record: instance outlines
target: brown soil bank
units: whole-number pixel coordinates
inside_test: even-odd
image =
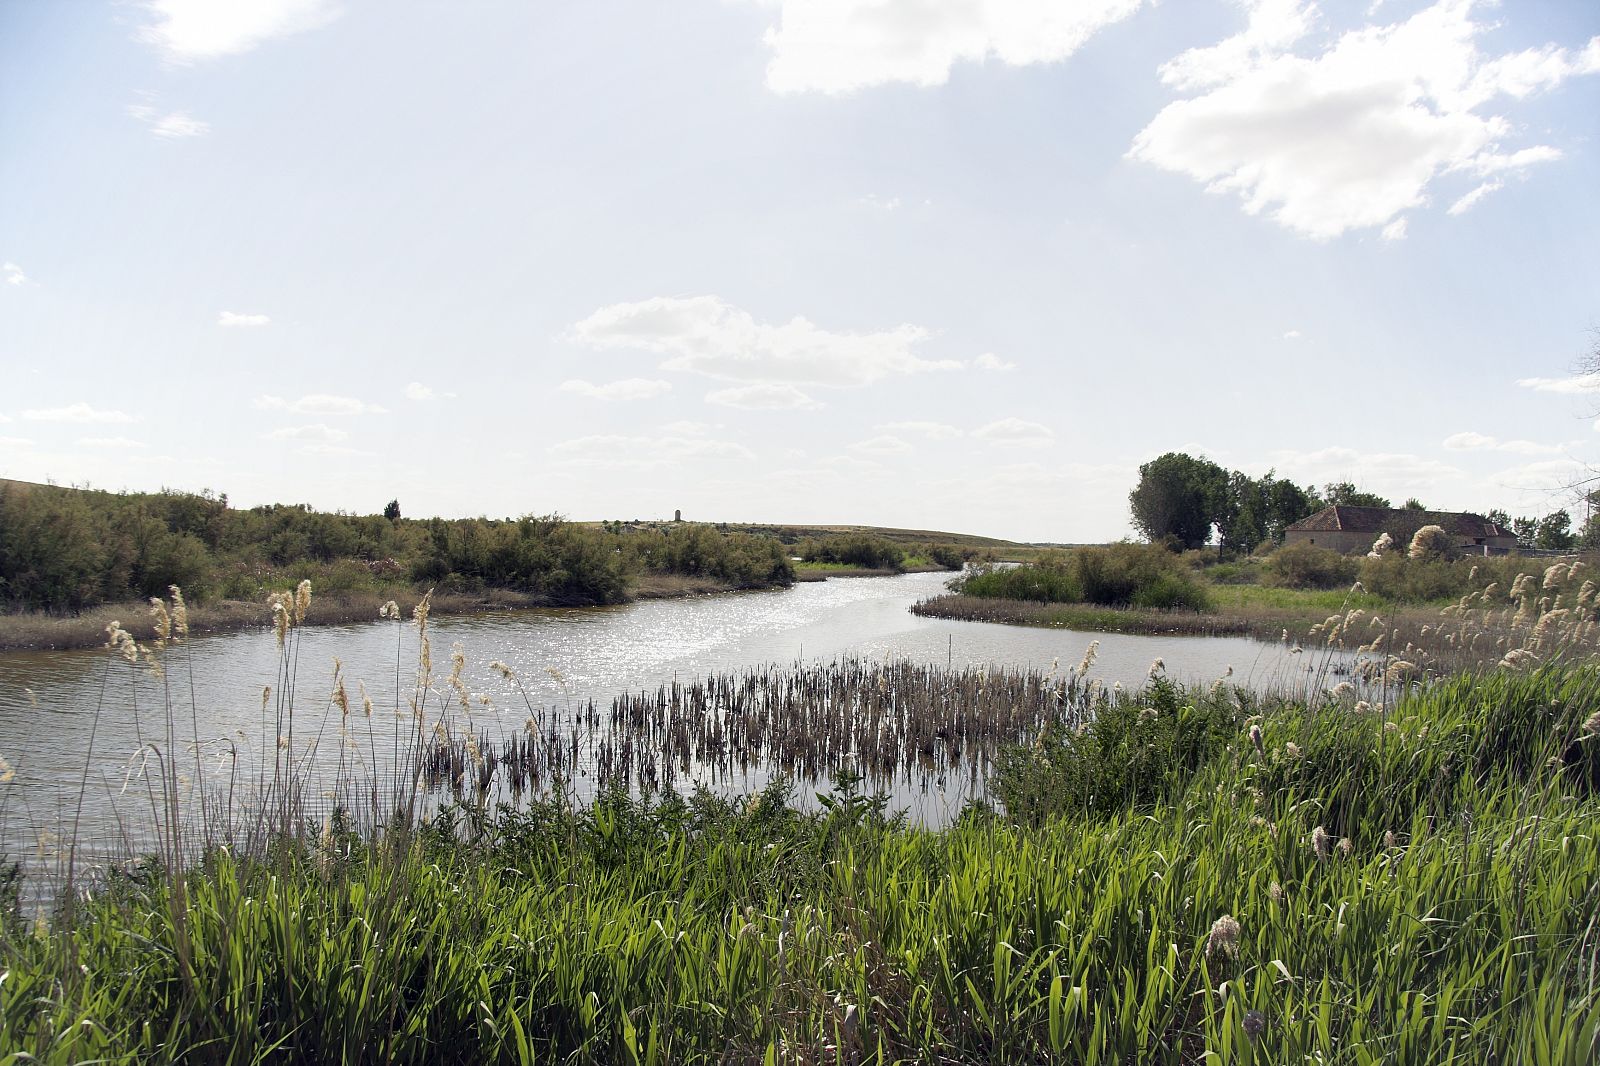
[[[106,625],[115,619],[141,642],[154,636],[147,602],[132,601],[95,606],[71,618],[35,613],[0,615],[0,650],[59,650],[96,647],[106,644]],[[331,625],[376,620],[379,608],[391,598],[399,602],[407,617],[421,592],[318,594],[314,592],[306,624]],[[191,633],[214,633],[270,626],[272,617],[264,602],[224,600],[189,607],[188,615]],[[555,606],[547,597],[507,590],[487,590],[479,593],[433,592],[431,613],[441,615]],[[630,599],[661,599],[735,591],[735,587],[714,579],[671,574],[647,574],[638,579]]]

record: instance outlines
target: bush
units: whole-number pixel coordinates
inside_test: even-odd
[[[1280,549],[1267,559],[1263,567],[1269,585],[1297,589],[1330,589],[1348,586],[1357,579],[1360,564],[1356,560],[1329,549],[1307,544],[1290,544]]]
[[[1067,555],[1049,555],[1030,565],[979,571],[951,586],[963,594],[980,597],[1062,603],[1085,602],[1106,606],[1207,611],[1211,603],[1202,585],[1174,555],[1156,546],[1125,543],[1102,547],[1078,549]]]

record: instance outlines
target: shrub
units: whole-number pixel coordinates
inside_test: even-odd
[[[1290,544],[1280,549],[1267,559],[1263,567],[1270,585],[1298,589],[1331,589],[1349,585],[1356,580],[1359,569],[1358,561],[1332,550],[1308,544]]]
[[[1125,543],[1102,547],[1078,549],[1065,556],[1049,555],[1030,565],[980,571],[951,586],[965,595],[993,598],[1050,602],[1085,602],[1106,606],[1206,611],[1211,605],[1202,585],[1175,555],[1155,546]]]

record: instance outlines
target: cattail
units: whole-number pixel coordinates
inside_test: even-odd
[[[1315,827],[1311,835],[1311,843],[1314,856],[1319,863],[1327,861],[1331,853],[1330,836],[1321,825]]]
[[[1264,754],[1263,738],[1261,729],[1259,725],[1251,725],[1249,729],[1249,738],[1251,743],[1258,753]]]
[[[1157,678],[1165,669],[1164,659],[1157,657],[1151,664],[1149,670],[1148,677],[1153,680]]]
[[[309,579],[303,579],[296,587],[293,604],[293,625],[298,626],[303,624],[311,603],[311,583]]]
[[[1276,903],[1282,903],[1285,898],[1285,892],[1282,886],[1278,881],[1274,880],[1269,884],[1269,896],[1272,901]]]
[[[1511,670],[1522,670],[1536,664],[1539,660],[1539,656],[1524,648],[1513,648],[1508,650],[1498,664],[1500,668]]]
[[[1401,683],[1415,674],[1417,668],[1414,663],[1397,658],[1389,664],[1385,677],[1385,681],[1390,684]]]
[[[1340,840],[1337,846],[1342,857],[1349,858],[1353,853],[1354,848],[1353,843],[1350,838],[1346,837]]]
[[[1387,830],[1384,835],[1384,846],[1386,850],[1393,851],[1397,846],[1397,839],[1395,833],[1391,830]]]
[[[391,619],[397,621],[401,619],[401,613],[399,608],[397,602],[391,599],[385,602],[379,609],[379,617],[383,619]]]
[[[1564,582],[1567,575],[1567,565],[1559,562],[1552,565],[1545,570],[1541,587],[1544,591],[1559,588]]]
[[[1595,713],[1588,717],[1581,727],[1582,732],[1586,735],[1591,736],[1600,734],[1600,711],[1596,711]]]
[[[1415,560],[1441,555],[1448,551],[1451,545],[1448,534],[1439,525],[1425,525],[1418,529],[1414,535],[1408,548],[1408,557]]]
[[[1368,558],[1380,559],[1391,553],[1394,549],[1394,540],[1389,533],[1383,532],[1375,541],[1368,553]]]
[[[284,647],[291,622],[290,608],[285,602],[284,594],[273,593],[269,598],[277,644],[281,650]]]
[[[1353,702],[1356,694],[1355,686],[1348,681],[1342,681],[1333,688],[1332,695],[1335,700],[1347,705]]]
[[[1241,932],[1240,924],[1230,914],[1224,914],[1213,923],[1207,939],[1206,956],[1209,958],[1218,953],[1230,958],[1237,958],[1239,953],[1239,943]]]
[[[179,586],[171,584],[169,591],[172,601],[171,617],[173,630],[176,635],[175,639],[180,640],[187,637],[189,633],[189,627],[186,604]]]
[[[1371,712],[1371,704],[1365,700],[1358,700],[1353,708],[1353,712],[1358,715],[1364,715]]]
[[[136,664],[138,660],[138,648],[131,634],[122,628],[119,621],[114,620],[105,627],[108,638],[106,646],[118,652],[127,662]]]
[[[1260,1010],[1248,1010],[1241,1019],[1241,1026],[1245,1034],[1250,1041],[1255,1042],[1266,1030],[1266,1017]]]
[[[149,601],[150,605],[149,613],[153,621],[156,638],[156,647],[160,648],[164,647],[171,637],[172,629],[172,621],[165,602],[159,598],[153,596]]]
[[[1096,657],[1100,641],[1097,639],[1090,642],[1076,670],[1076,674],[1080,678],[1086,674],[1091,667]]]

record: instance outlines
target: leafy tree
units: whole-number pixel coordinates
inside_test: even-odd
[[[383,512],[383,517],[391,521],[398,520],[401,516],[401,511],[397,499],[393,499],[385,505]]]
[[[1352,483],[1347,481],[1326,484],[1323,494],[1326,506],[1353,506],[1390,508],[1391,504],[1389,500],[1378,495],[1360,490]]]
[[[1512,521],[1511,528],[1517,537],[1519,546],[1523,548],[1534,548],[1538,524],[1538,520],[1531,517],[1518,517]]]
[[[1488,512],[1486,516],[1488,520],[1508,530],[1512,528],[1512,521],[1508,513],[1501,509],[1493,509]]]
[[[1426,507],[1420,500],[1415,497],[1409,497],[1403,505],[1403,509],[1415,511],[1427,511]]]
[[[1130,493],[1129,502],[1135,526],[1153,543],[1170,539],[1186,548],[1200,548],[1210,540],[1212,526],[1226,506],[1229,475],[1214,462],[1182,453],[1167,453],[1140,466],[1140,481]]]
[[[1536,547],[1548,550],[1570,550],[1574,545],[1576,539],[1571,531],[1571,520],[1569,512],[1563,509],[1546,516],[1539,521],[1534,538]]]

